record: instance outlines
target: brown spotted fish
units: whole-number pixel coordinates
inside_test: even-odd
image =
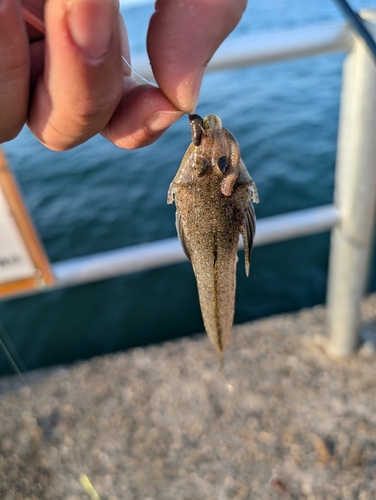
[[[169,188],[167,202],[176,204],[176,225],[179,238],[185,253],[192,264],[197,282],[200,304],[206,331],[211,342],[221,356],[230,334],[233,323],[236,279],[236,269],[239,234],[243,237],[245,252],[245,270],[248,277],[251,253],[255,232],[255,215],[252,201],[258,202],[257,189],[241,158],[239,144],[231,133],[223,127],[220,118],[215,115],[209,115],[203,119],[197,115],[190,115],[190,121],[193,141],[187,149],[178,171]]]

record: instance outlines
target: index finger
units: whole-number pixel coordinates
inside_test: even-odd
[[[147,41],[147,46],[151,64],[155,77],[162,91],[177,108],[191,114],[195,108],[205,68],[218,47],[239,22],[246,6],[247,0],[179,0],[156,0],[155,11],[150,22]]]

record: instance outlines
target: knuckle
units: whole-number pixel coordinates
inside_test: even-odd
[[[71,149],[86,141],[104,129],[110,120],[121,96],[116,91],[112,94],[108,94],[80,100],[62,110],[61,107],[58,112],[52,116],[45,122],[36,120],[28,124],[35,136],[48,148],[55,151],[66,151]],[[68,114],[68,108],[71,110]]]
[[[84,125],[91,124],[94,122],[102,123],[107,117],[108,121],[111,117],[121,98],[121,89],[116,89],[116,90],[77,101],[74,107],[74,114],[80,123]],[[105,123],[103,127],[107,124]]]
[[[24,80],[27,75],[28,78],[29,72],[29,57],[11,57],[12,54],[8,54],[7,57],[2,57],[0,67],[0,85],[5,85],[10,83],[17,82],[20,80]]]

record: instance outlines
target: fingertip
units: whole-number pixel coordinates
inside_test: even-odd
[[[147,132],[151,135],[159,134],[165,130],[169,127],[183,115],[182,111],[168,110],[162,110],[160,111],[156,111],[151,114],[144,119],[144,127]]]
[[[154,142],[176,121],[184,114],[182,111],[178,110],[170,103],[159,89],[147,84],[140,85],[129,78],[126,78],[123,96],[117,109],[108,125],[102,133],[105,137],[118,146],[125,149],[135,149],[147,146]]]

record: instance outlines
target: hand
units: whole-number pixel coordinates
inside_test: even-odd
[[[159,88],[139,84],[130,77],[130,71],[121,60],[121,55],[130,60],[129,49],[124,22],[119,14],[117,0],[0,0],[0,143],[14,138],[26,122],[36,137],[51,150],[67,150],[100,133],[120,147],[130,149],[141,147],[152,143],[174,122],[184,113],[194,111],[205,67],[217,48],[238,23],[246,5],[245,0],[156,0],[156,10],[150,21],[147,44],[150,60]],[[45,36],[28,25],[26,31],[21,10],[21,4],[42,20],[44,15]]]

